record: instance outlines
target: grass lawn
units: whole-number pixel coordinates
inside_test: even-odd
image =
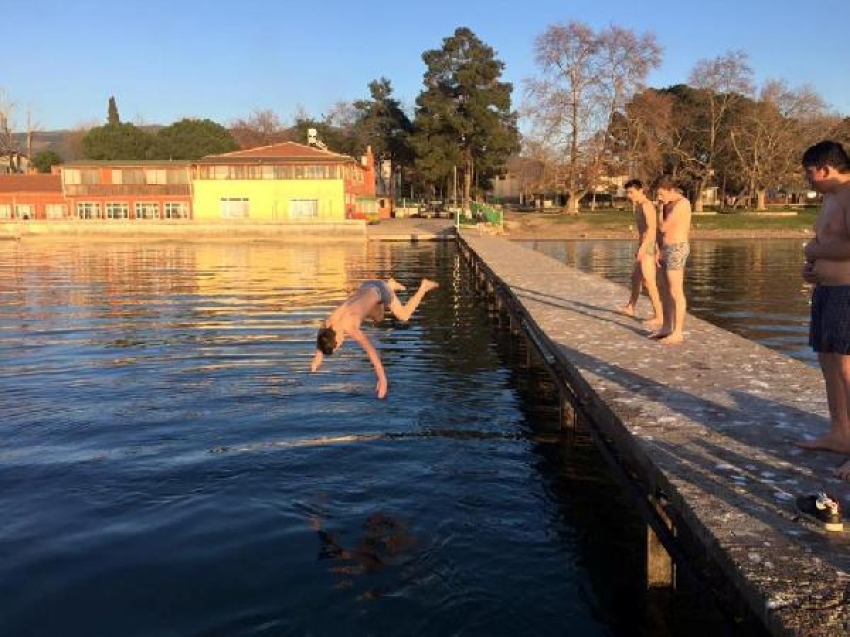
[[[812,207],[803,209],[795,210],[798,214],[791,216],[765,216],[744,212],[721,213],[710,215],[694,215],[692,219],[692,228],[704,230],[771,230],[775,231],[790,230],[813,230],[818,208]],[[634,226],[634,217],[632,211],[621,211],[606,209],[594,211],[583,211],[578,215],[569,215],[558,212],[533,212],[525,213],[519,212],[510,214],[509,218],[521,222],[526,218],[543,219],[557,227],[582,226],[600,230],[627,231]]]

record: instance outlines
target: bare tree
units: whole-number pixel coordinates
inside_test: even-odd
[[[694,143],[678,145],[676,150],[689,165],[695,178],[694,211],[703,211],[702,194],[715,172],[715,161],[724,144],[723,130],[734,107],[744,98],[752,94],[752,71],[748,64],[747,54],[742,51],[732,51],[714,59],[698,61],[691,73],[689,79],[690,86],[702,92],[706,102],[706,110],[703,117],[691,121],[695,128],[687,133],[694,137]]]
[[[254,110],[247,119],[240,119],[233,122],[230,127],[230,131],[239,144],[241,148],[246,149],[274,144],[288,139],[287,131],[276,113],[269,109],[264,110]]]
[[[783,81],[771,80],[761,88],[759,99],[745,107],[739,124],[734,126],[730,133],[731,146],[746,178],[749,193],[755,193],[757,200],[756,209],[765,209],[767,189],[787,185],[796,180],[799,169],[799,159],[806,147],[814,141],[815,129],[811,124],[826,113],[825,103],[815,90],[808,86],[792,89]]]
[[[616,112],[622,111],[634,93],[642,88],[648,72],[660,64],[661,50],[651,32],[641,35],[614,25],[597,33],[583,23],[571,22],[565,25],[551,25],[535,40],[535,60],[541,75],[526,81],[528,102],[527,111],[534,125],[533,135],[555,148],[563,158],[564,188],[568,195],[568,212],[577,214],[580,199],[597,185],[604,172],[612,148],[610,130]]]
[[[8,157],[8,168],[10,172],[20,172],[20,150],[15,135],[15,125],[14,120],[15,108],[15,104],[9,99],[4,91],[0,88],[0,157]]]
[[[96,119],[91,121],[79,124],[71,130],[64,134],[61,143],[61,151],[60,153],[65,161],[72,161],[85,158],[85,154],[83,149],[82,140],[88,133],[92,129],[101,125]]]

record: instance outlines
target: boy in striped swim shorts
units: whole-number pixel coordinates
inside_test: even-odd
[[[377,377],[376,394],[378,398],[384,398],[387,392],[388,381],[378,352],[360,328],[362,321],[368,318],[375,322],[380,322],[387,308],[398,320],[407,321],[428,292],[438,287],[438,283],[423,278],[418,289],[405,305],[400,302],[395,293],[407,288],[390,277],[387,281],[373,280],[366,281],[324,322],[317,335],[316,352],[311,365],[311,372],[317,371],[325,356],[329,356],[341,346],[346,336],[350,336],[362,346],[373,365]]]

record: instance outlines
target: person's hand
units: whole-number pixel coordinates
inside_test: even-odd
[[[817,256],[814,253],[818,244],[818,239],[812,239],[805,244],[803,250],[807,262],[813,262]]]
[[[378,379],[376,386],[376,395],[378,399],[383,399],[386,395],[388,390],[388,386],[387,379],[384,377]]]
[[[818,283],[818,279],[817,274],[815,267],[815,263],[812,261],[807,261],[804,265],[802,270],[801,275],[803,279],[806,283],[814,284]]]

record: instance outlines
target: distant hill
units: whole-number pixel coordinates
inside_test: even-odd
[[[73,157],[67,157],[68,151],[68,147],[66,143],[66,138],[70,135],[77,133],[78,131],[66,129],[61,130],[41,131],[36,131],[33,136],[33,154],[49,150],[56,152],[66,160],[77,159]],[[20,151],[26,153],[26,133],[15,133],[13,137]],[[155,124],[139,126],[141,129],[154,134],[165,126]]]

